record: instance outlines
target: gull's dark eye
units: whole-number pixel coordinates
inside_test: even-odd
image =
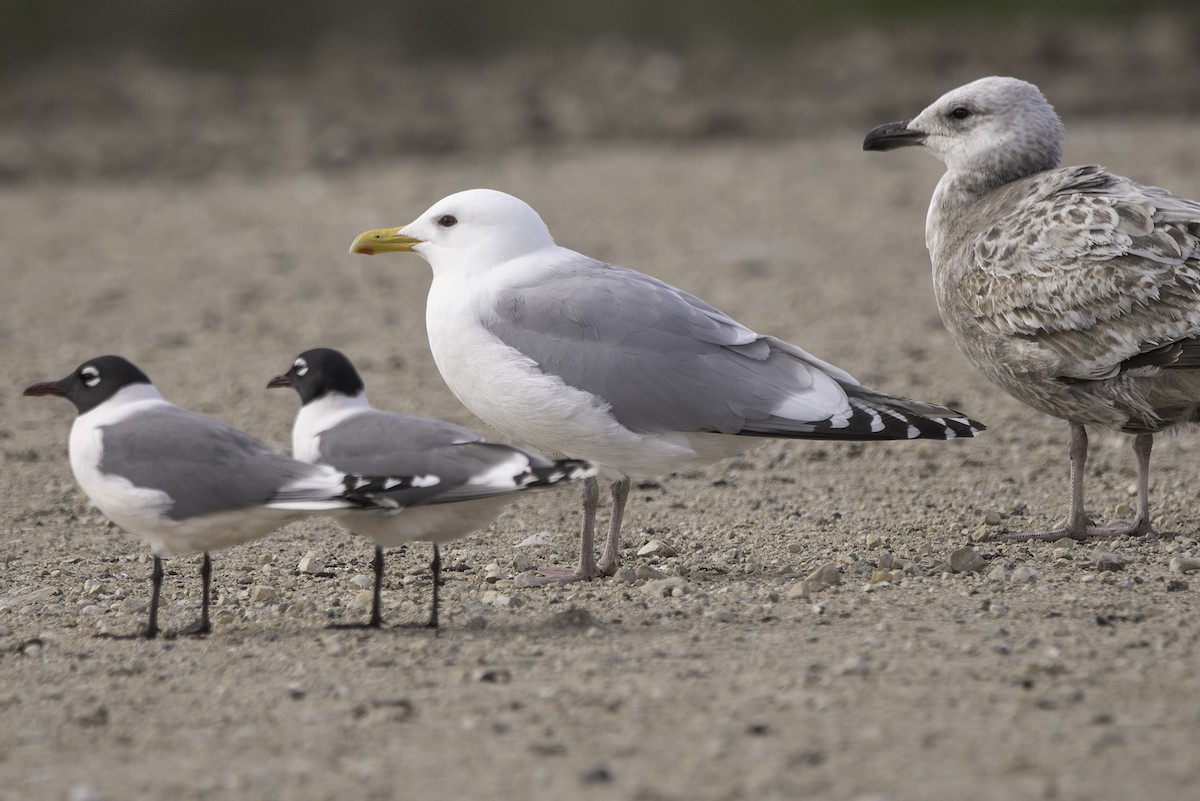
[[[88,365],[83,368],[80,372],[80,376],[86,387],[94,387],[100,383],[100,376],[99,372],[94,366]]]
[[[457,218],[452,215],[447,214],[437,218],[437,223],[440,227],[447,228],[453,227],[458,222]]]
[[[959,106],[953,109],[950,113],[949,116],[954,119],[959,120],[965,119],[971,115],[971,111],[967,107]]]

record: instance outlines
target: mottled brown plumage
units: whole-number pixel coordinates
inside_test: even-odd
[[[989,379],[1029,406],[1071,422],[1073,509],[1063,529],[1020,537],[1055,538],[1151,533],[1147,470],[1153,434],[1200,417],[1200,204],[1113,174],[1098,166],[1059,167],[1063,124],[1036,86],[1010,78],[986,78],[949,92],[911,121],[880,126],[868,135],[863,148],[885,150],[902,145],[923,145],[948,166],[934,193],[925,229],[941,318],[963,352]],[[1087,450],[1085,425],[1132,433],[1139,464],[1139,510],[1131,524],[1104,528],[1092,526],[1083,509],[1082,478]]]

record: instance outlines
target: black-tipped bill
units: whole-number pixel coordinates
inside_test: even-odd
[[[921,145],[926,137],[925,133],[908,129],[909,119],[880,125],[868,132],[863,142],[863,151],[887,151],[902,147]]]

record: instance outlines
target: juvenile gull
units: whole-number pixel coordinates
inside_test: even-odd
[[[433,543],[433,584],[432,609],[427,627],[438,627],[438,589],[441,565],[439,545],[491,524],[516,492],[591,476],[595,471],[585,462],[574,460],[551,460],[513,446],[489,442],[471,430],[437,419],[397,414],[376,409],[367,401],[364,382],[350,360],[338,350],[319,348],[302,352],[286,372],[271,379],[267,388],[293,387],[303,403],[293,426],[293,456],[305,462],[324,463],[353,474],[436,474],[440,479],[436,494],[424,504],[397,513],[373,508],[346,513],[337,520],[348,529],[375,541],[373,602],[368,627],[382,626],[381,595],[385,548],[419,540]]]
[[[926,242],[932,261],[934,286],[941,317],[961,350],[990,379],[1022,402],[1070,423],[1071,509],[1062,529],[1012,536],[1016,539],[1086,538],[1152,533],[1148,485],[1153,434],[1199,419],[1200,381],[1200,204],[1091,166],[1059,167],[1064,126],[1036,86],[1013,78],[988,77],[950,91],[911,120],[878,126],[865,136],[864,150],[885,150],[920,144],[944,162],[947,169],[934,191],[926,223]],[[1138,473],[1137,516],[1127,524],[1096,527],[1084,509],[1083,482],[1087,453],[1086,425],[1132,434]]]
[[[178,407],[164,399],[143,372],[123,357],[103,356],[86,361],[64,379],[33,384],[22,392],[27,396],[61,396],[72,402],[79,413],[70,432],[69,457],[74,476],[87,496],[111,520],[149,543],[153,553],[152,592],[146,638],[158,635],[157,614],[163,574],[161,557],[203,551],[201,619],[184,633],[208,634],[211,567],[209,551],[249,541],[308,514],[374,506],[393,509],[424,498],[439,479],[433,472],[372,480],[347,474],[326,465],[313,465],[278,454],[251,436],[220,421]]]
[[[434,275],[427,302],[427,331],[434,358],[450,389],[468,409],[508,437],[542,450],[590,460],[611,483],[613,506],[607,547],[598,565],[593,552],[593,526],[599,494],[596,479],[585,480],[581,552],[576,578],[612,575],[618,564],[622,516],[632,476],[651,476],[741,452],[751,444],[745,437],[870,440],[971,437],[983,427],[949,408],[887,395],[862,386],[848,373],[774,337],[761,336],[696,297],[646,275],[587,257],[556,245],[537,212],[519,199],[496,191],[479,189],[448,196],[404,228],[367,231],[354,241],[351,252],[415,251],[430,263]]]

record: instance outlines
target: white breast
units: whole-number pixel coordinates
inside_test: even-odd
[[[337,393],[330,393],[301,407],[294,424],[292,442],[293,458],[314,464],[319,461],[320,434],[354,416],[372,410],[363,392],[353,398]]]

